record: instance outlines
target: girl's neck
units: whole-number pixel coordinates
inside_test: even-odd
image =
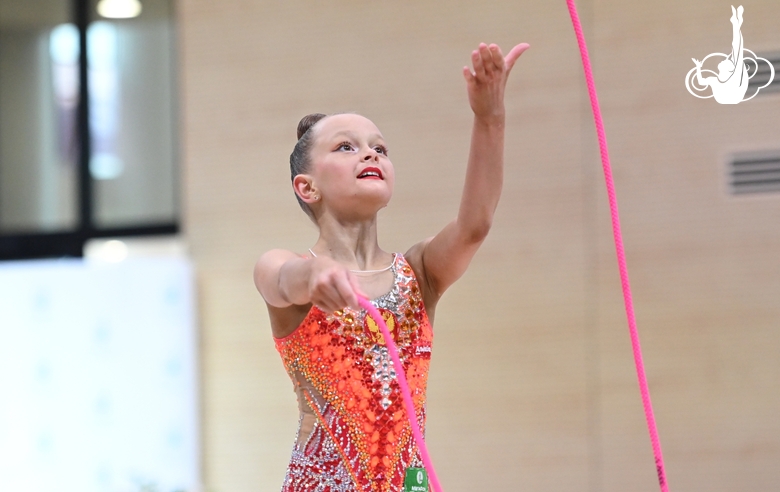
[[[371,220],[356,222],[338,222],[334,220],[319,220],[320,236],[315,245],[311,248],[315,254],[327,256],[355,270],[371,270],[385,265],[391,255],[382,251],[378,244],[376,221],[375,217]]]

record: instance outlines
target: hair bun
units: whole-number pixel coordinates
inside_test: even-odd
[[[320,113],[313,113],[303,117],[299,122],[297,128],[297,138],[300,140],[303,135],[313,126],[327,115]]]

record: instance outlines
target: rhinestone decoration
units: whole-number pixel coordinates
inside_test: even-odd
[[[381,383],[380,393],[383,397],[380,401],[380,405],[386,410],[392,403],[388,397],[392,392],[390,385],[390,381],[396,379],[396,373],[392,364],[388,349],[384,346],[375,345],[371,348],[372,360],[371,364],[374,368],[373,380]]]
[[[404,410],[396,373],[378,326],[365,312],[349,309],[327,314],[314,305],[300,325],[289,337],[274,340],[297,394],[301,411],[298,435],[282,490],[286,492],[397,492],[402,490],[405,471],[408,466],[423,466]],[[425,429],[425,396],[433,333],[422,300],[420,289],[411,268],[401,254],[396,254],[393,263],[394,284],[390,292],[372,301],[384,319],[397,346],[411,391],[419,423]],[[303,421],[314,422],[310,431],[303,432]]]

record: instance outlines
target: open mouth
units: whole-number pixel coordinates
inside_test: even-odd
[[[361,173],[358,175],[358,179],[383,179],[383,176],[381,170],[375,167],[368,167],[363,169]]]

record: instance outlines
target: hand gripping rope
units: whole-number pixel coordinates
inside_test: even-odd
[[[668,488],[661,448],[649,393],[636,323],[619,218],[617,201],[609,158],[605,132],[586,44],[578,14],[573,0],[566,0],[579,46],[598,137],[601,157],[610,207],[616,252],[634,357],[639,385],[654,455],[659,484],[662,492],[668,492]],[[373,305],[365,299],[359,298],[360,304],[376,322],[382,333],[395,368],[405,407],[411,428],[434,492],[443,492],[439,482],[417,421],[417,416],[400,359],[391,335],[382,317]]]

